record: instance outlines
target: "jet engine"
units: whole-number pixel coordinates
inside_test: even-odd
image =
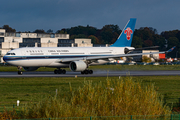
[[[87,64],[83,61],[74,61],[70,63],[69,68],[72,69],[70,70],[75,72],[76,71],[83,71],[87,68]]]
[[[26,71],[34,71],[38,69],[40,67],[24,67],[22,68]]]

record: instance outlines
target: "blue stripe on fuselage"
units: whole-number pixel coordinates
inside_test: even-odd
[[[56,59],[71,58],[85,57],[89,57],[102,56],[108,56],[106,55],[76,55],[72,56],[74,55],[59,56],[50,56],[46,55],[48,56],[4,56],[3,59],[5,62],[12,61],[25,60],[40,59]]]

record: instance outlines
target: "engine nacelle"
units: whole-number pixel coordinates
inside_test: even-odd
[[[70,63],[69,67],[71,70],[72,71],[83,71],[87,68],[87,64],[83,61],[74,61]]]
[[[40,67],[24,67],[22,68],[26,71],[34,71],[38,69]]]

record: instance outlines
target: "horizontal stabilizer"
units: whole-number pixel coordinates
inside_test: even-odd
[[[141,48],[131,49],[125,48],[125,54],[127,54],[129,52],[142,50],[151,49],[158,48],[160,46],[150,46],[152,47],[147,47]]]
[[[140,48],[132,49],[132,51],[136,51],[141,50],[152,49],[160,47],[158,46],[150,46],[152,47],[148,47]]]
[[[174,50],[176,46],[173,47],[166,52],[172,52]]]

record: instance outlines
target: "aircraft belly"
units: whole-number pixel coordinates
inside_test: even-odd
[[[52,62],[52,63],[45,67],[63,67],[61,68],[65,67],[69,67],[69,64],[67,63],[61,63],[56,60]]]
[[[47,59],[43,59],[42,61],[42,59],[28,60],[27,59],[25,60],[12,61],[8,61],[8,63],[16,66],[31,67],[40,67],[47,66],[53,62],[57,60],[55,59],[49,59],[51,60]]]

